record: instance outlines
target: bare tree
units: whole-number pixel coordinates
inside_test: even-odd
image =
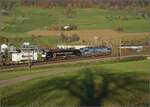
[[[75,10],[72,6],[71,4],[68,4],[65,10],[65,15],[66,13],[67,17],[71,18],[76,15],[76,11]]]
[[[7,64],[7,63],[9,56],[8,49],[4,49],[6,50],[2,53],[1,54],[1,62],[3,65]]]

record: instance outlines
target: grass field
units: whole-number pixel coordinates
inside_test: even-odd
[[[123,35],[125,35],[125,37],[130,37],[134,35],[145,37],[149,36],[150,28],[150,23],[148,18],[143,18],[139,16],[132,10],[113,10],[93,8],[85,9],[73,9],[77,12],[75,16],[74,14],[72,18],[68,18],[65,14],[65,8],[59,7],[47,9],[31,7],[19,7],[17,8],[12,10],[8,16],[1,16],[0,19],[0,36],[3,36],[8,37],[10,42],[16,45],[18,45],[21,43],[29,41],[35,44],[50,46],[51,45],[55,45],[60,43],[58,35],[59,32],[52,31],[50,32],[45,31],[46,28],[48,28],[61,24],[61,25],[68,24],[72,23],[77,25],[79,30],[71,32],[66,32],[66,34],[78,33],[81,38],[81,40],[93,40],[94,37],[99,36],[103,39],[107,38],[110,39],[115,37],[119,37]],[[123,32],[119,32],[115,31],[117,27],[121,27],[125,30]],[[32,35],[36,36],[34,40],[31,36]],[[41,37],[42,35],[46,35],[48,37]],[[14,42],[14,39],[17,39],[17,42]],[[122,19],[127,17],[127,20]]]
[[[47,48],[48,47],[52,47],[56,46],[59,42],[59,37],[55,36],[57,37],[52,36],[50,37],[30,37],[26,36],[28,37],[18,37],[20,38],[16,37],[18,38],[14,37],[10,38],[9,41],[10,43],[14,44],[19,47],[20,47],[21,44],[25,42],[31,42],[29,43],[34,44],[42,46]]]
[[[125,32],[149,32],[150,24],[149,20],[147,19],[142,18],[138,19],[139,18],[134,11],[128,11],[110,10],[106,10],[94,8],[88,9],[76,9],[76,16],[75,14],[73,18],[67,18],[65,14],[65,9],[63,8],[58,8],[44,9],[28,7],[20,7],[22,8],[18,8],[13,11],[12,11],[10,16],[6,16],[1,18],[2,25],[7,27],[4,30],[4,32],[17,33],[22,33],[34,30],[35,29],[42,29],[46,26],[50,27],[51,26],[55,24],[59,24],[59,18],[61,19],[61,23],[64,24],[74,23],[74,24],[78,25],[78,28],[81,29],[111,29],[113,30],[120,26],[121,26],[124,28]],[[128,18],[128,20],[120,20],[121,17],[124,17],[124,16]],[[119,19],[116,18],[120,17]]]
[[[125,38],[123,39],[127,38],[126,39],[130,38],[130,40],[134,40],[135,36],[139,41],[142,38],[149,38],[150,32],[148,33],[127,33],[119,32],[112,30],[107,29],[103,30],[83,30],[67,31],[63,31],[63,34],[67,36],[71,36],[71,35],[75,34],[79,35],[80,39],[80,42],[84,41],[82,40],[91,42],[95,41],[95,38],[100,38],[102,40],[110,40],[114,39],[114,40],[118,39],[122,39]],[[43,37],[54,37],[54,35],[57,35],[59,38],[60,33],[59,31],[55,31],[39,30],[34,30],[36,31],[32,31],[27,34],[32,35],[41,35]]]
[[[44,77],[32,78],[34,79],[18,83],[15,85],[11,85],[0,89],[1,91],[1,102],[2,106],[73,106],[71,107],[78,106],[103,106],[107,107],[110,106],[114,106],[114,107],[123,105],[130,106],[149,106],[149,96],[150,98],[149,91],[149,73],[150,61],[146,60],[138,61],[120,62],[110,62],[102,63],[98,62],[94,63],[82,63],[52,66],[33,68],[31,72],[29,72],[25,69],[15,71],[9,71],[1,73],[2,75],[0,78],[5,76],[6,77],[0,80],[5,80],[26,75],[30,76],[31,75],[35,75],[40,72],[42,73],[47,72],[51,72]],[[15,76],[6,76],[12,74]]]

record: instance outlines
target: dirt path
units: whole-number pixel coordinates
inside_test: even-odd
[[[106,29],[102,30],[83,30],[67,31],[63,31],[64,34],[70,36],[68,35],[77,34],[80,36],[81,40],[92,40],[96,37],[98,37],[102,39],[109,39],[118,37],[123,36],[128,36],[143,35],[150,35],[150,32],[140,33],[125,33],[119,32],[109,29]],[[60,35],[60,32],[59,31],[55,31],[39,30],[35,30],[27,33],[30,35],[34,35],[47,36],[56,36]]]

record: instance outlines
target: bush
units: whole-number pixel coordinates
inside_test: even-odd
[[[143,56],[138,56],[136,57],[131,57],[125,58],[121,60],[122,62],[133,61],[143,60],[147,58]]]
[[[67,18],[72,18],[77,14],[75,9],[70,5],[72,4],[68,4],[65,10],[65,15],[66,13]]]
[[[55,26],[50,27],[46,30],[52,31],[50,30],[54,30],[58,31],[59,30],[59,26],[55,25]]]
[[[123,27],[118,27],[117,26],[116,31],[123,32],[124,31]]]
[[[73,34],[72,37],[72,41],[79,41],[80,39],[81,38],[77,35],[79,34]]]
[[[79,39],[81,38],[77,35],[79,34],[74,34],[71,36],[67,36],[62,33],[61,32],[60,39],[64,42],[73,42],[81,40]]]
[[[5,16],[9,15],[8,14],[8,11],[3,9],[4,10],[0,10],[0,15]]]
[[[128,20],[128,17],[126,16],[120,16],[120,20]]]

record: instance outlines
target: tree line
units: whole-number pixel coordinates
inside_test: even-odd
[[[110,7],[117,6],[121,7],[126,6],[132,5],[137,6],[143,6],[150,5],[150,0],[0,0],[0,9],[10,9],[18,5],[36,6],[42,6],[46,7],[53,6],[68,6],[66,5],[70,4],[75,7],[87,8],[90,7],[97,6],[97,5]]]
[[[25,5],[40,5],[55,6],[67,6],[68,4],[72,4],[72,6],[85,7],[91,7],[96,5],[100,5],[115,6],[123,6],[134,5],[138,5],[143,6],[148,5],[150,4],[150,0],[24,0],[21,2]]]
[[[0,0],[0,10],[5,9],[6,10],[10,10],[15,7],[21,5],[22,1],[20,0]]]

